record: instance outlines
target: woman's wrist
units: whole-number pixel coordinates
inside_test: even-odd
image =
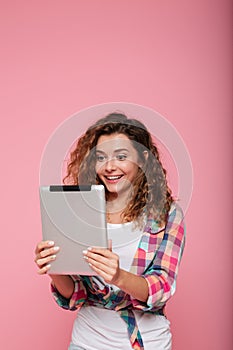
[[[130,272],[128,272],[122,269],[120,269],[118,278],[114,284],[116,286],[132,297],[139,300],[143,302],[146,302],[148,298],[149,290],[148,285],[146,281],[142,276],[138,276]]]
[[[61,295],[67,299],[70,299],[74,291],[74,282],[70,276],[68,275],[57,275],[49,274],[49,277],[50,275],[52,285],[54,286]]]

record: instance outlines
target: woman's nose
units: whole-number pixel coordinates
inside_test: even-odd
[[[110,159],[106,161],[105,165],[105,169],[108,171],[112,171],[116,168],[115,159]]]

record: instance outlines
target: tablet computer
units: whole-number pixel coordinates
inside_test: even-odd
[[[57,274],[67,274],[96,275],[83,258],[83,250],[85,250],[90,246],[97,246],[106,248],[108,246],[106,218],[106,210],[105,191],[103,185],[77,186],[63,185],[52,185],[50,186],[40,186],[39,190],[40,196],[40,202],[43,240],[51,240],[55,242],[55,245],[60,247],[60,250],[55,261],[51,262],[51,267],[48,273]]]

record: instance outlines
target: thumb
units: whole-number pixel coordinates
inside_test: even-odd
[[[108,239],[108,248],[112,253],[112,239]]]

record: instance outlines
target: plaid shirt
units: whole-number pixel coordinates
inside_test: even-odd
[[[56,289],[52,286],[52,292],[56,301],[62,308],[70,310],[79,310],[83,304],[95,306],[114,310],[118,312],[127,325],[129,337],[133,349],[140,350],[144,349],[142,338],[139,330],[136,321],[133,311],[135,309],[156,314],[162,314],[166,303],[174,293],[176,288],[176,280],[178,271],[178,267],[182,256],[185,242],[185,230],[182,211],[176,203],[173,203],[170,210],[166,226],[162,228],[158,226],[154,219],[148,219],[133,261],[130,271],[135,274],[144,277],[148,284],[149,294],[147,302],[142,302],[132,297],[121,290],[114,291],[109,285],[104,285],[100,288],[100,281],[97,276],[92,277],[75,275],[70,277],[74,280],[75,286],[74,293],[69,300],[60,295]]]

